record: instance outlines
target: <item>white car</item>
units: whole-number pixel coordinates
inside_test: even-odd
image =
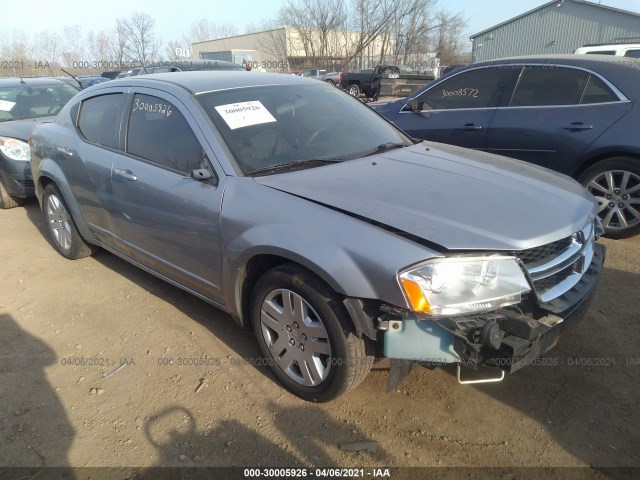
[[[621,56],[635,58],[640,58],[640,43],[626,43],[624,44],[600,44],[586,45],[575,50],[574,54],[591,54],[606,55]]]

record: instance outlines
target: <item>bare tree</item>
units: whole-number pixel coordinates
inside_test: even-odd
[[[468,48],[463,39],[463,34],[467,24],[466,20],[461,13],[453,14],[442,11],[436,16],[437,26],[433,40],[433,48],[438,52],[441,65],[451,65],[461,62]]]
[[[0,32],[0,54],[2,59],[7,62],[0,65],[0,75],[5,76],[27,75],[33,73],[30,67],[31,54],[30,49],[31,46],[24,32],[17,30],[13,30],[10,35],[7,31]]]
[[[230,23],[218,24],[201,17],[201,19],[192,23],[186,36],[189,41],[189,45],[185,45],[190,48],[191,43],[203,42],[209,40],[223,38],[238,35],[238,31],[234,25]]]
[[[87,60],[87,56],[84,43],[82,40],[84,37],[81,27],[77,25],[64,25],[62,33],[62,65],[68,68],[71,68],[75,65],[83,63]]]
[[[118,25],[123,28],[126,41],[124,52],[126,57],[130,60],[135,61],[144,66],[150,62],[155,61],[162,41],[156,36],[155,29],[155,21],[148,13],[132,13],[128,19],[119,19]]]
[[[36,35],[31,49],[31,53],[34,58],[53,66],[57,66],[59,65],[63,47],[62,40],[59,34],[44,31]]]

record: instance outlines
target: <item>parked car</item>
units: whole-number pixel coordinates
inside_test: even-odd
[[[138,74],[144,69],[142,67],[138,67],[127,71],[123,71],[119,73],[116,75],[116,79],[129,78],[127,77],[139,75]]]
[[[25,198],[35,195],[29,162],[30,155],[28,139],[34,124],[52,120],[53,116],[80,90],[62,80],[50,78],[0,78],[0,208],[6,209],[22,205]]]
[[[397,66],[381,65],[377,65],[370,74],[364,70],[359,73],[342,73],[341,88],[345,90],[351,95],[357,98],[362,94],[367,98],[376,101],[379,97],[381,85],[381,80],[383,77],[390,78],[399,78],[399,70]]]
[[[246,70],[240,65],[232,62],[216,60],[184,60],[182,61],[170,61],[160,62],[156,65],[149,66],[144,69],[140,69],[135,75],[141,75],[157,73],[177,72],[184,71],[211,70],[233,70],[237,71]]]
[[[371,106],[413,137],[491,152],[523,160],[550,168],[578,179],[599,200],[599,211],[607,236],[618,238],[640,233],[640,137],[637,133],[640,122],[640,93],[637,86],[640,81],[640,61],[630,58],[620,61],[612,61],[612,57],[591,55],[521,57],[480,63],[459,69],[402,100]]]
[[[82,88],[87,88],[94,85],[111,80],[108,78],[97,76],[79,76],[77,77],[76,77],[80,82],[82,84]]]
[[[122,71],[104,71],[103,73],[102,71],[101,77],[106,78],[111,80],[116,78],[121,72]]]
[[[327,72],[327,70],[323,70],[314,68],[310,69],[303,70],[296,75],[300,76],[310,78],[323,81],[335,86],[340,86],[342,79],[342,74],[338,72]]]
[[[588,44],[575,50],[574,54],[586,54],[607,55],[628,57],[635,58],[640,58],[640,43],[614,43],[610,44]]]
[[[229,313],[238,323],[254,331],[262,354],[277,378],[296,395],[311,401],[328,401],[356,386],[368,373],[376,351],[391,359],[390,386],[400,381],[408,363],[421,362],[431,365],[459,364],[497,367],[497,379],[532,362],[555,344],[561,332],[587,309],[604,262],[604,248],[594,242],[600,232],[595,199],[573,179],[526,163],[461,148],[415,141],[357,100],[322,82],[277,74],[248,75],[240,72],[183,72],[115,80],[80,93],[51,123],[36,126],[31,137],[33,179],[49,233],[57,251],[68,259],[82,258],[102,247]]]

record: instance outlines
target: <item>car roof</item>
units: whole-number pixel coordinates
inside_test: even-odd
[[[614,66],[622,66],[628,68],[633,68],[640,69],[640,59],[629,58],[625,57],[624,62],[614,56],[608,55],[599,55],[595,54],[591,55],[571,54],[560,54],[556,55],[538,55],[511,57],[490,60],[469,65],[468,68],[487,65],[506,63],[512,64],[519,63],[542,63],[551,65],[556,64],[561,64],[573,66],[580,66],[597,70]]]
[[[101,88],[111,88],[123,85],[129,86],[152,87],[161,83],[175,85],[195,94],[219,90],[257,86],[298,84],[302,82],[312,85],[319,85],[317,81],[293,75],[283,75],[276,73],[253,73],[246,71],[228,71],[200,70],[196,71],[161,73],[130,77],[104,82],[95,86],[94,92]]]
[[[58,78],[46,77],[0,77],[0,86],[4,87],[13,86],[40,86],[53,85],[60,84],[69,85],[68,81],[63,80]]]

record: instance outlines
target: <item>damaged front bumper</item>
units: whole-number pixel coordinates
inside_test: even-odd
[[[458,379],[465,384],[460,378],[460,368],[477,371],[481,366],[493,367],[503,371],[489,379],[481,379],[477,382],[498,381],[504,377],[503,372],[512,373],[530,364],[556,345],[560,336],[575,322],[583,317],[594,296],[597,283],[604,263],[605,247],[595,243],[591,262],[578,283],[563,295],[547,303],[535,305],[525,313],[519,308],[505,308],[494,312],[469,316],[430,320],[407,316],[390,317],[380,322],[379,328],[383,330],[383,355],[391,360],[388,390],[393,389],[409,372],[413,365],[420,364],[430,367],[454,363],[458,364]]]

